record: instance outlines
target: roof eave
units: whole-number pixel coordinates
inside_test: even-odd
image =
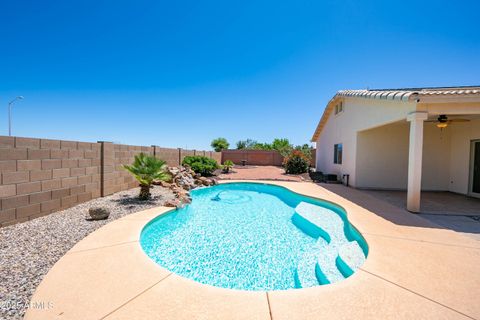
[[[317,126],[313,135],[311,139],[311,142],[316,142],[326,121],[327,121],[334,104],[338,101],[339,98],[344,98],[337,93],[330,100],[325,108],[321,118],[317,125]]]

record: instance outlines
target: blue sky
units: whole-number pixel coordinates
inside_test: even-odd
[[[480,5],[478,1],[177,1],[32,1],[1,1],[0,8],[0,134],[7,134],[7,102],[18,94],[26,97],[14,106],[13,135],[90,141],[103,140],[133,144],[196,148],[208,148],[213,137],[224,136],[233,144],[240,139],[250,138],[268,142],[277,137],[286,137],[296,144],[308,142],[328,100],[340,89],[468,85],[480,85]]]

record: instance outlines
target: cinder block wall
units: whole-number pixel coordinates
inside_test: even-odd
[[[96,143],[13,137],[0,137],[0,166],[1,176],[0,195],[1,201],[0,226],[24,221],[48,214],[100,196],[100,145]]]
[[[222,161],[222,152],[205,151],[205,156],[209,156],[211,158],[215,160],[220,164],[220,163],[224,163]]]
[[[123,165],[130,164],[133,162],[135,155],[143,152],[144,154],[154,155],[153,147],[136,146],[117,144],[114,145],[115,157],[115,167],[116,179],[115,183],[114,192],[131,189],[139,185],[138,184],[133,176],[125,170],[123,169]]]
[[[222,163],[227,160],[230,160],[236,164],[241,164],[242,160],[246,160],[248,165],[261,165],[278,166],[282,166],[284,157],[277,151],[263,150],[255,150],[242,149],[238,150],[223,150],[220,154],[219,159],[217,155],[210,156],[219,162],[221,161]],[[315,166],[316,150],[312,149],[310,162],[311,166]]]
[[[141,152],[153,155],[166,161],[169,166],[178,166],[186,155],[204,155],[218,159],[221,154],[215,152],[186,150],[153,146],[137,146],[100,142],[96,143],[72,141],[0,136],[0,227],[29,220],[68,208],[91,199],[136,187],[138,183],[130,174],[123,169],[122,165],[132,163],[135,155]]]
[[[260,150],[243,150],[223,150],[221,154],[221,159],[222,163],[226,160],[230,160],[236,164],[241,164],[242,160],[246,160],[248,165],[264,165],[281,166],[283,162],[283,158],[278,151]]]
[[[158,158],[163,160],[166,161],[168,166],[175,166],[179,165],[180,161],[180,157],[181,149],[175,148],[163,148],[158,146],[154,146],[154,155]]]

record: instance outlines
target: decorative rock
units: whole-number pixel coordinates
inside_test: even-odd
[[[168,170],[172,176],[176,176],[180,171],[180,169],[176,167],[169,167]]]
[[[89,219],[92,220],[103,220],[108,218],[110,214],[110,212],[108,209],[100,207],[94,207],[89,209]]]
[[[180,202],[183,204],[189,204],[193,201],[192,200],[190,196],[187,196],[180,198]]]
[[[191,169],[183,167],[171,167],[170,166],[169,171],[172,176],[172,180],[173,184],[186,190],[190,190],[196,187],[194,178],[193,177],[193,172]]]
[[[180,201],[177,199],[171,199],[173,200],[169,200],[164,203],[164,206],[169,207],[178,207],[180,205]]]
[[[163,205],[168,199],[174,199],[174,194],[168,189],[159,187],[151,189],[152,196],[149,201],[142,201],[138,199],[138,189],[134,188],[91,200],[61,211],[11,226],[0,228],[0,319],[23,319],[26,307],[36,307],[29,303],[36,288],[47,273],[58,260],[81,239],[114,220],[124,217],[132,213]],[[95,221],[91,221],[88,214],[89,208],[106,207],[110,212],[108,219]],[[44,302],[43,306],[48,307],[48,302]],[[41,307],[42,302],[36,304]]]
[[[156,181],[152,184],[161,186],[163,187],[166,188],[171,188],[172,186],[172,184],[164,181]]]
[[[195,173],[190,167],[186,166],[180,166],[178,167],[169,167],[168,171],[172,177],[172,183],[159,182],[159,184],[166,188],[170,188],[173,192],[178,202],[174,203],[167,203],[171,206],[181,207],[186,204],[191,203],[191,198],[188,192],[193,189],[198,187],[216,185],[217,183],[216,179],[203,177],[199,174]]]

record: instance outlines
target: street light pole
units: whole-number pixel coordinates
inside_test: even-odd
[[[11,136],[11,123],[12,105],[18,100],[22,100],[23,98],[23,96],[17,96],[17,97],[8,103],[8,122],[9,120],[8,126],[9,136]]]

